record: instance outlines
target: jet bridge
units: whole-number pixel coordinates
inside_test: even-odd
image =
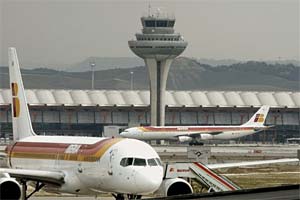
[[[200,162],[195,162],[191,163],[186,162],[182,163],[166,163],[165,168],[165,179],[172,178],[190,178],[195,179],[201,183],[202,185],[208,189],[208,192],[214,192],[231,191],[240,190],[241,188],[237,185],[227,178],[223,176],[218,174]]]

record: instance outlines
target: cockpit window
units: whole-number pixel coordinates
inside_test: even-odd
[[[120,162],[120,165],[124,167],[131,166],[131,165],[138,166],[162,166],[162,164],[159,158],[153,158],[147,159],[147,163],[146,160],[146,159],[139,158],[125,157],[126,158],[122,158]]]
[[[161,160],[159,158],[155,158],[156,162],[157,160],[158,165],[162,166]]]
[[[133,158],[124,158],[120,161],[120,165],[124,167],[131,165],[132,165],[133,161]]]
[[[146,166],[146,160],[145,159],[135,158],[134,160],[134,164],[132,165],[137,166]]]
[[[147,160],[149,166],[157,166],[157,164],[154,158],[150,159]]]

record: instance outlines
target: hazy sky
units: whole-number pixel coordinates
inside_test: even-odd
[[[159,7],[175,15],[176,19],[175,29],[182,34],[189,44],[183,55],[188,57],[221,59],[256,60],[299,59],[299,25],[299,0],[172,0],[166,1],[132,0],[0,0],[0,64],[7,65],[7,47],[12,46],[17,47],[19,57],[23,66],[44,66],[56,68],[79,62],[90,56],[105,57],[135,57],[128,47],[127,40],[134,38],[135,33],[141,31],[140,17],[143,13],[147,13],[149,1],[152,7]]]

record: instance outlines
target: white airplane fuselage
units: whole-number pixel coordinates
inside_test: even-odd
[[[181,137],[188,137],[194,134],[198,134],[200,136],[196,136],[202,140],[220,140],[233,139],[253,134],[254,133],[260,131],[264,129],[264,127],[254,127],[232,126],[175,126],[155,127],[151,126],[149,127],[135,127],[127,129],[121,133],[122,136],[128,138],[132,138],[144,140],[153,140],[158,139],[173,140],[177,140]]]
[[[233,139],[253,134],[260,131],[270,128],[270,127],[264,125],[265,120],[269,111],[270,107],[264,104],[247,122],[239,126],[145,126],[128,128],[121,133],[122,137],[131,138],[146,140],[178,140],[181,142],[196,140],[224,140]]]
[[[51,187],[47,186],[45,190],[78,194],[90,194],[102,192],[111,192],[129,194],[147,194],[156,191],[159,187],[163,178],[163,168],[158,162],[156,166],[149,166],[147,159],[159,159],[159,157],[152,147],[145,143],[140,141],[131,139],[109,138],[77,137],[63,136],[33,136],[22,139],[7,148],[8,163],[11,168],[51,171],[59,171],[63,172],[65,176],[64,181],[66,183],[59,187],[55,186]],[[144,159],[146,164],[139,166],[135,165],[121,166],[121,160],[125,158],[133,158]]]

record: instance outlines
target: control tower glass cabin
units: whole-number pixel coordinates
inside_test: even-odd
[[[187,43],[180,34],[174,32],[175,18],[159,13],[155,15],[149,15],[145,17],[141,17],[142,27],[143,25],[142,33],[136,33],[136,40],[132,40],[128,42],[130,49],[138,56],[143,58],[148,69],[150,82],[150,93],[151,115],[151,126],[163,126],[165,122],[165,94],[167,78],[170,66],[174,58],[181,54],[187,46]]]

